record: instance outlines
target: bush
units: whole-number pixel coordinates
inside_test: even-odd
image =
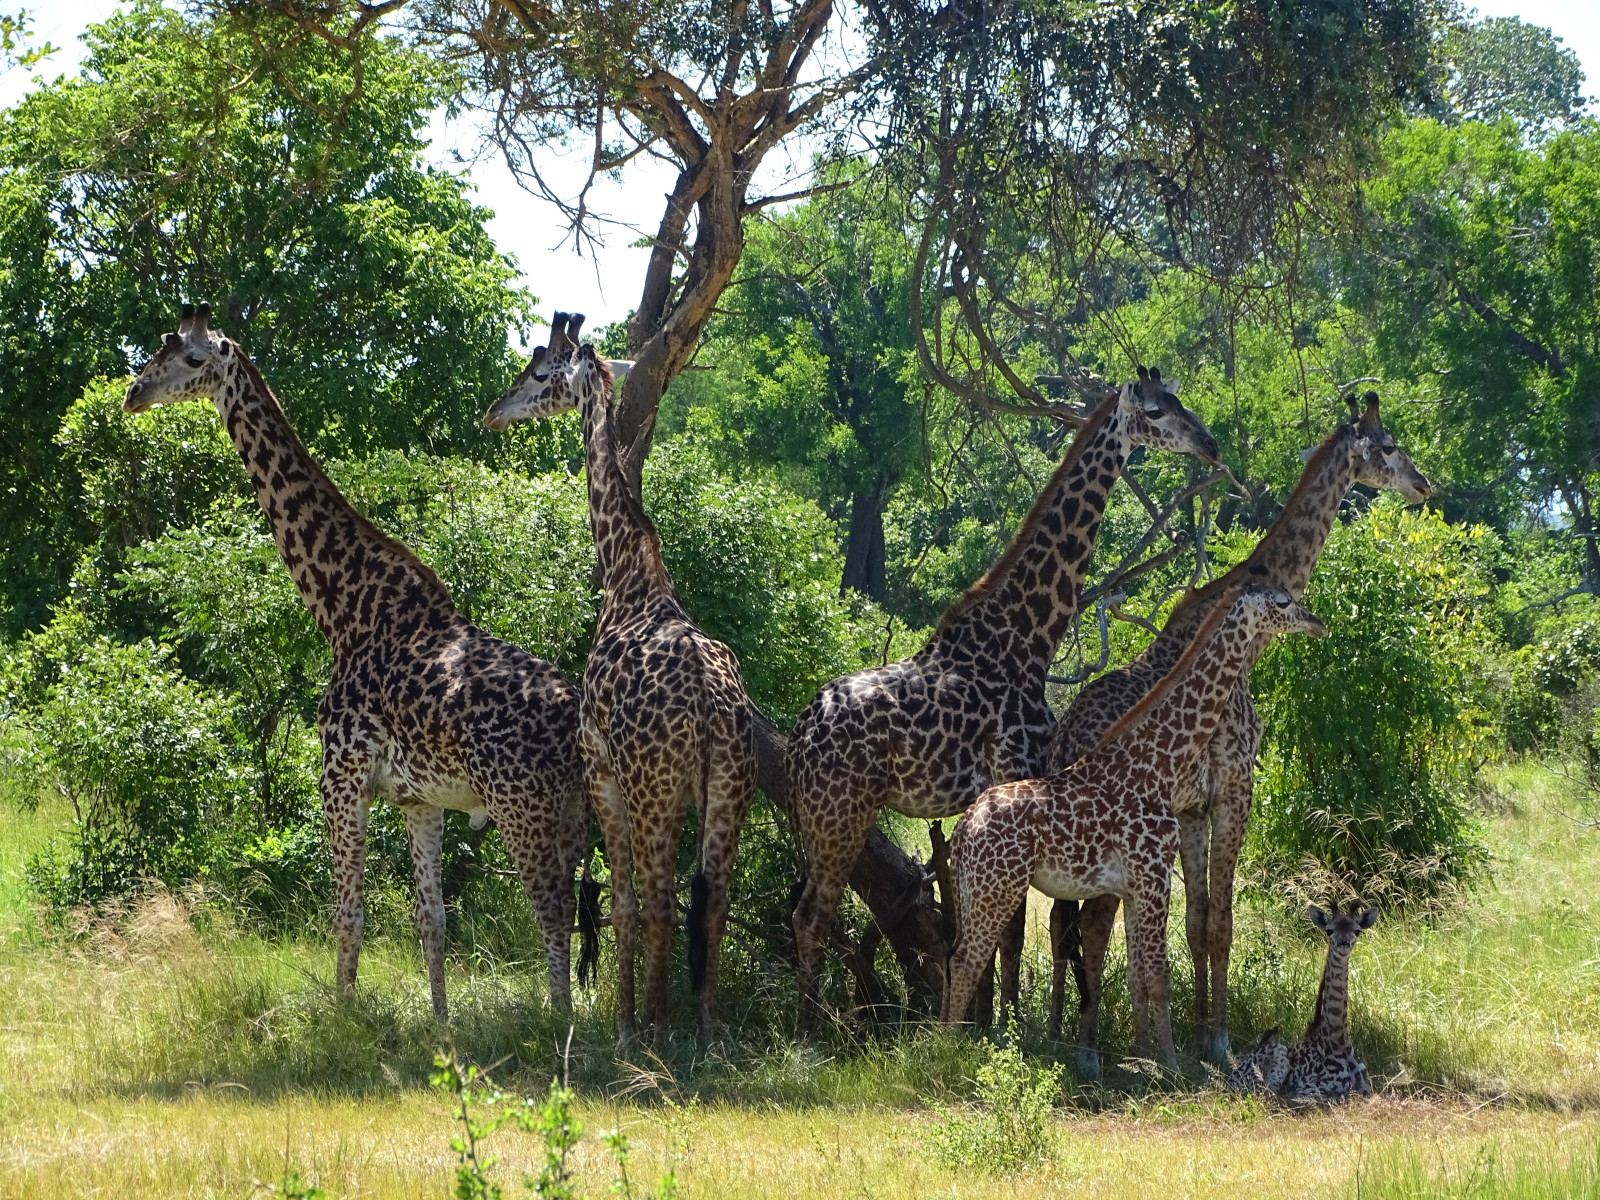
[[[1301,892],[1342,894],[1349,890],[1390,906],[1426,897],[1471,874],[1486,861],[1478,825],[1467,807],[1468,783],[1488,752],[1490,728],[1480,654],[1490,639],[1482,619],[1490,589],[1484,564],[1485,531],[1451,526],[1435,513],[1414,514],[1393,503],[1380,503],[1365,517],[1333,531],[1304,600],[1329,623],[1329,637],[1282,639],[1262,658],[1253,679],[1264,724],[1263,761],[1257,783],[1258,811],[1247,846],[1267,881]]]
[[[1014,1020],[1008,1028],[1005,1047],[989,1046],[988,1059],[976,1072],[977,1105],[966,1110],[951,1110],[935,1104],[938,1120],[923,1136],[929,1154],[949,1168],[976,1167],[997,1175],[1041,1164],[1055,1155],[1055,1138],[1050,1124],[1055,1098],[1061,1093],[1064,1066],[1035,1067],[1024,1061]]]
[[[53,845],[30,860],[26,872],[35,891],[56,907],[98,901],[146,878],[176,885],[205,872],[213,857],[213,841],[238,801],[239,781],[226,746],[227,704],[219,697],[206,693],[170,666],[170,652],[147,641],[125,646],[104,637],[89,637],[67,656],[61,675],[25,720],[33,738],[33,767],[69,800],[74,815],[66,846]]]

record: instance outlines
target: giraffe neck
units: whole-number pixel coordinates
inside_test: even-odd
[[[214,400],[229,436],[244,463],[283,560],[304,603],[337,656],[349,654],[377,628],[392,626],[400,609],[413,615],[428,611],[457,618],[448,591],[433,572],[407,548],[385,534],[354,509],[311,456],[293,430],[281,406],[252,363],[235,344],[221,364],[221,382]]]
[[[1197,633],[1191,647],[1152,691],[1104,734],[1099,747],[1131,750],[1135,761],[1158,786],[1167,787],[1190,767],[1214,734],[1228,698],[1247,667],[1258,633],[1254,621],[1241,611],[1216,611]]]
[[[1341,1046],[1348,1038],[1347,1016],[1348,1008],[1348,971],[1351,948],[1338,948],[1330,944],[1318,992],[1314,1014],[1304,1041],[1329,1046]]]
[[[1182,600],[1143,657],[1147,664],[1164,673],[1176,662],[1217,601],[1233,586],[1257,581],[1284,588],[1296,601],[1302,596],[1345,496],[1355,478],[1353,443],[1358,435],[1354,427],[1343,423],[1317,448],[1280,514],[1246,560]]]
[[[632,608],[651,594],[673,589],[660,555],[658,533],[629,486],[617,446],[613,440],[610,406],[598,382],[581,400],[590,522],[599,562],[607,609]]]
[[[1079,593],[1094,551],[1096,535],[1113,485],[1124,468],[1131,449],[1129,424],[1115,395],[1101,404],[1087,421],[1009,545],[988,573],[950,606],[929,644],[929,650],[960,645],[983,647],[985,656],[997,655],[1016,679],[1043,684],[1044,674],[1077,613]]]

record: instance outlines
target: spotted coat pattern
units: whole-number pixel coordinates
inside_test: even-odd
[[[1280,1044],[1274,1030],[1263,1036],[1257,1047],[1238,1062],[1226,1083],[1235,1092],[1272,1092],[1292,1100],[1333,1101],[1355,1094],[1370,1095],[1372,1090],[1367,1068],[1356,1055],[1348,1030],[1348,975],[1350,958],[1358,936],[1376,922],[1379,913],[1374,907],[1359,913],[1341,913],[1336,904],[1330,913],[1311,905],[1307,915],[1330,939],[1313,1018],[1303,1041],[1291,1049]]]
[[[1181,601],[1157,639],[1128,666],[1103,675],[1082,689],[1055,729],[1047,761],[1049,770],[1060,770],[1094,746],[1101,734],[1170,670],[1225,590],[1244,581],[1264,581],[1301,596],[1351,483],[1398,491],[1413,503],[1425,501],[1432,487],[1381,425],[1376,393],[1368,393],[1365,413],[1358,412],[1350,395],[1351,415],[1311,455],[1300,480],[1274,524],[1246,561]],[[1263,727],[1249,694],[1248,669],[1229,703],[1221,727],[1176,796],[1185,889],[1187,941],[1195,972],[1196,1026],[1204,1049],[1218,1062],[1227,1062],[1227,975],[1232,943],[1234,876],[1253,802],[1253,771]],[[1080,1039],[1094,1040],[1105,951],[1115,920],[1118,898],[1106,895],[1084,903],[1080,929],[1082,964],[1074,963],[1080,986]],[[1052,1000],[1053,1031],[1058,1035],[1063,972],[1058,963]],[[1077,905],[1063,901],[1052,915],[1055,924],[1072,921]],[[1265,639],[1256,648],[1251,664],[1268,645]]]
[[[493,819],[518,870],[543,934],[552,1003],[570,1007],[569,950],[575,908],[574,873],[586,840],[576,692],[550,664],[486,633],[457,611],[444,585],[411,551],[373,526],[346,501],[296,437],[279,403],[238,345],[208,330],[204,305],[171,334],[128,391],[123,407],[131,413],[177,401],[211,397],[249,475],[286,567],[334,655],[334,674],[318,708],[322,756],[320,788],[334,867],[338,988],[347,995],[354,991],[363,929],[363,876],[369,806],[378,794],[400,807],[406,821],[416,889],[415,923],[428,969],[434,1016],[446,1020],[445,919],[441,866],[445,810],[468,811],[476,828]]]
[[[550,343],[484,419],[492,425],[579,408],[583,421],[591,527],[599,559],[605,595],[584,677],[581,742],[592,804],[602,827],[612,876],[612,915],[619,960],[619,1037],[625,1043],[636,1037],[634,947],[640,915],[637,893],[642,893],[646,951],[646,1012],[657,1041],[669,1030],[668,967],[676,897],[676,856],[688,806],[696,804],[699,864],[688,921],[691,981],[700,992],[702,1031],[714,1037],[719,954],[728,912],[728,890],[743,822],[754,794],[755,762],[751,709],[734,652],[701,631],[686,614],[662,562],[657,532],[628,484],[611,426],[612,373],[590,344],[578,348],[573,341],[583,318],[556,314]]]
[[[788,801],[804,850],[805,879],[793,916],[798,952],[802,1034],[815,1024],[815,985],[827,936],[840,896],[882,805],[924,820],[959,814],[992,784],[1039,775],[1053,719],[1044,695],[1047,667],[1076,614],[1078,597],[1107,500],[1133,446],[1144,444],[1216,460],[1216,445],[1203,424],[1154,378],[1125,386],[1093,412],[995,567],[951,606],[923,650],[904,661],[839,678],[825,685],[804,709],[792,731],[785,762]]]
[[[1285,632],[1324,633],[1321,624],[1281,589],[1255,584],[1228,590],[1168,675],[1116,724],[1093,750],[1056,775],[1002,785],[986,791],[959,821],[952,842],[959,941],[950,959],[943,1014],[946,1024],[960,1023],[999,939],[1031,885],[1056,898],[1079,899],[1113,893],[1128,904],[1126,927],[1130,984],[1139,1052],[1150,1054],[1152,1030],[1158,1051],[1170,1068],[1176,1064],[1170,1019],[1167,916],[1180,827],[1171,807],[1176,790],[1218,726],[1228,698],[1248,664],[1256,641]],[[1087,1065],[1094,1065],[1095,1046],[1080,1045]]]

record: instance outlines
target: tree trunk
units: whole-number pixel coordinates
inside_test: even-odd
[[[852,497],[845,558],[841,579],[841,596],[849,589],[881,602],[884,596],[886,583],[883,513],[887,490],[881,472],[871,491],[856,491]]]

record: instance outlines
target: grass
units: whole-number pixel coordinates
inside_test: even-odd
[[[685,1196],[1147,1195],[1154,1181],[1169,1195],[1501,1197],[1596,1194],[1600,1157],[1600,833],[1567,818],[1566,784],[1536,767],[1518,767],[1496,780],[1509,801],[1491,822],[1495,880],[1433,922],[1389,920],[1361,940],[1352,969],[1355,1036],[1384,1095],[1373,1101],[1306,1113],[1223,1096],[1195,1061],[1174,1081],[1114,1070],[1100,1083],[1071,1082],[1056,1116],[1058,1156],[1032,1173],[1002,1177],[940,1167],[927,1152],[931,1102],[962,1104],[982,1057],[974,1041],[919,1029],[892,1037],[797,1048],[782,1029],[748,1025],[716,1054],[681,1039],[658,1059],[631,1068],[612,1059],[610,993],[581,998],[569,1065],[589,1134],[574,1154],[582,1195],[605,1195],[613,1174],[596,1132],[620,1125],[634,1141],[633,1178],[651,1180],[667,1167],[673,1141],[687,1140],[679,1178]],[[64,815],[48,808],[4,814],[0,837],[0,1196],[244,1196],[293,1167],[337,1197],[445,1196],[452,1167],[450,1102],[425,1084],[442,1033],[431,1023],[418,954],[408,938],[379,936],[363,953],[361,998],[351,1005],[331,996],[332,949],[318,937],[272,940],[238,926],[214,899],[157,894],[66,935],[43,928],[20,880],[22,858],[55,830]],[[451,961],[452,1041],[463,1059],[497,1065],[496,1077],[522,1091],[541,1094],[559,1068],[568,1025],[546,1012],[537,964],[463,952]],[[1295,1036],[1309,1017],[1321,955],[1304,922],[1263,908],[1242,908],[1235,964],[1235,1040],[1280,1021]],[[503,1132],[496,1175],[510,1186],[542,1153],[535,1137]],[[1032,1055],[1071,1060],[1042,1033],[1042,986],[1033,989],[1022,1041]],[[1127,998],[1115,986],[1109,997],[1111,1046],[1126,1046]],[[1174,970],[1180,1029],[1188,1013],[1187,965]],[[1033,978],[1049,979],[1035,943]]]

